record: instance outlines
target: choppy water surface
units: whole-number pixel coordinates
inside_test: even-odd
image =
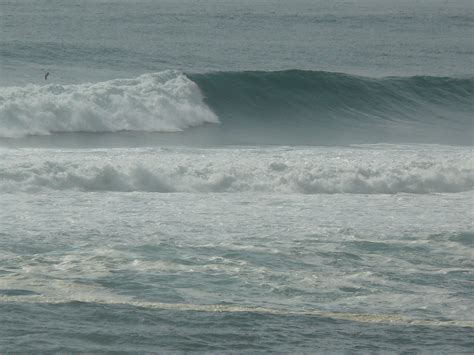
[[[190,148],[69,150],[39,149],[3,150],[1,196],[2,200],[1,269],[2,332],[4,349],[89,350],[223,350],[274,351],[356,349],[462,351],[472,346],[472,232],[473,182],[469,148],[418,146],[365,146],[346,148]],[[53,337],[43,338],[44,324]],[[28,314],[38,315],[32,322]]]
[[[472,4],[467,1],[422,3],[373,1],[232,1],[77,1],[0,1],[0,352],[167,352],[391,352],[470,353],[473,348],[474,181],[472,153],[474,83],[472,73]]]
[[[463,206],[472,204],[472,194],[414,196],[410,194],[394,195],[317,195],[191,194],[107,193],[56,192],[30,196],[2,195],[2,200],[15,208],[15,213],[2,212],[5,229],[2,235],[2,333],[7,335],[26,327],[34,336],[25,340],[24,350],[40,345],[48,349],[93,349],[121,349],[119,338],[124,335],[126,349],[152,349],[154,345],[169,349],[253,349],[291,350],[291,345],[309,349],[319,345],[343,348],[340,339],[374,349],[422,349],[427,346],[438,351],[467,348],[472,341],[471,295],[472,241],[470,214]],[[52,340],[36,335],[40,322],[24,316],[39,312],[56,335]],[[393,334],[418,340],[403,342]],[[61,339],[61,334],[75,340],[77,345]],[[374,342],[377,332],[388,334]],[[8,350],[20,345],[16,339]],[[164,334],[172,334],[172,338],[163,340]]]

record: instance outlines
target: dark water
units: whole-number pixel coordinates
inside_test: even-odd
[[[187,74],[191,79],[196,82],[202,91],[206,102],[222,121],[221,132],[229,139],[241,136],[248,140],[252,135],[258,144],[257,131],[262,136],[272,136],[274,144],[328,144],[394,142],[406,142],[460,144],[472,145],[473,133],[474,78],[428,77],[424,76],[404,77],[369,78],[336,73],[290,70],[275,72],[222,72],[203,74]]]
[[[258,353],[275,352],[279,353],[360,352],[379,352],[416,353],[420,351],[434,353],[464,353],[474,346],[474,336],[471,328],[385,324],[367,324],[308,315],[277,315],[245,311],[236,313],[157,310],[123,305],[107,305],[75,302],[77,303],[32,305],[17,303],[5,303],[1,305],[2,318],[0,347],[6,352],[14,352],[20,348],[26,352],[40,349],[44,352],[153,352],[157,351],[198,352],[226,352],[231,348],[233,352]],[[19,316],[28,313],[36,315],[30,318]],[[239,334],[234,333],[239,328]]]

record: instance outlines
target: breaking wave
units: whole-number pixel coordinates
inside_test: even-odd
[[[272,193],[328,194],[345,193],[361,194],[432,193],[453,193],[474,190],[474,176],[469,149],[457,155],[445,155],[434,152],[432,157],[420,159],[417,155],[394,155],[387,152],[381,155],[376,151],[362,151],[362,155],[344,153],[333,155],[314,150],[281,151],[235,150],[211,151],[203,150],[179,152],[153,149],[149,151],[139,149],[126,154],[119,150],[72,153],[51,153],[41,150],[34,152],[29,151],[28,156],[6,156],[0,171],[0,192],[32,192],[58,190],[93,191],[121,191],[212,193],[216,192],[237,193],[253,192]]]
[[[174,132],[208,123],[220,123],[218,134],[249,136],[260,129],[261,136],[273,135],[280,138],[293,136],[295,142],[312,144],[315,137],[360,137],[354,142],[395,142],[453,143],[472,144],[473,129],[474,78],[429,77],[425,76],[373,78],[361,77],[341,73],[295,70],[271,72],[221,72],[193,74],[170,71],[142,75],[134,79],[119,79],[92,84],[68,85],[50,85],[0,88],[0,137],[19,137],[29,135],[44,135],[56,132],[114,132],[121,131]]]
[[[92,84],[68,85],[28,85],[24,87],[8,87],[0,89],[0,137],[19,137],[29,135],[45,135],[57,132],[96,132],[141,131],[173,132],[208,122],[218,123],[217,116],[203,103],[200,89],[183,74],[172,71],[150,74],[146,74],[134,79],[120,79]]]

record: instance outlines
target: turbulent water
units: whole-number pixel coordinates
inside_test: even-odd
[[[175,132],[207,123],[214,123],[218,131],[212,139],[206,137],[207,143],[225,142],[229,144],[242,142],[284,144],[316,144],[393,141],[469,144],[472,140],[472,114],[474,91],[474,78],[418,77],[393,77],[377,79],[335,73],[293,70],[271,72],[219,72],[203,74],[188,74],[172,71],[145,74],[133,79],[117,79],[103,82],[68,85],[53,84],[3,88],[0,92],[1,136],[6,137],[19,137],[57,133],[138,131],[143,132]]]
[[[472,59],[472,2],[344,1],[196,1],[16,1],[0,0],[0,343],[0,352],[261,352],[391,352],[470,353],[473,348],[474,200],[473,141],[474,81]]]

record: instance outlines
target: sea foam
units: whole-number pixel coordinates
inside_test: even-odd
[[[351,143],[406,142],[456,144],[472,145],[472,102],[474,95],[474,78],[439,77],[369,78],[340,73],[294,70],[271,72],[216,72],[195,74],[172,71],[145,74],[133,79],[117,79],[103,82],[72,85],[27,85],[23,87],[0,87],[0,137],[21,137],[31,135],[47,135],[60,132],[110,132],[127,131],[150,132],[174,132],[208,123],[221,123],[217,134],[227,145],[229,141],[280,144],[342,144]]]
[[[474,177],[469,149],[460,148],[450,152],[435,152],[420,156],[410,151],[386,151],[382,155],[378,150],[366,149],[335,149],[305,148],[292,150],[258,149],[224,149],[220,150],[206,149],[139,149],[126,151],[121,149],[83,151],[75,153],[66,151],[48,150],[4,151],[4,158],[0,173],[0,192],[14,193],[19,191],[32,192],[57,190],[66,191],[70,190],[88,192],[94,191],[145,192],[230,193],[278,193],[323,194],[349,193],[353,194],[440,193],[453,193],[474,190]]]
[[[174,132],[205,123],[219,123],[218,118],[203,102],[203,97],[197,85],[183,74],[175,71],[166,71],[158,73],[145,74],[133,79],[118,79],[104,82],[73,85],[28,85],[24,87],[8,87],[0,88],[0,137],[20,137],[28,135],[46,135],[56,132],[105,132],[130,131]]]

